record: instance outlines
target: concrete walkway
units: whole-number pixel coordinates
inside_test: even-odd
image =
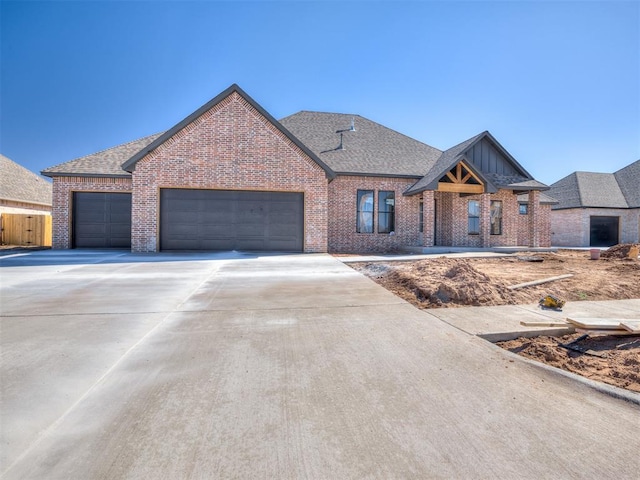
[[[2,438],[2,478],[112,478],[355,478],[636,478],[640,469],[638,424],[640,406],[597,392],[585,384],[533,365],[410,305],[330,256],[150,255],[50,251],[0,259]]]
[[[601,301],[584,301],[567,303],[561,311],[542,309],[536,304],[487,307],[472,307],[428,310],[430,314],[451,325],[467,333],[479,336],[493,342],[514,339],[520,337],[531,337],[543,335],[551,335],[558,336],[575,332],[572,327],[543,327],[523,326],[519,322],[563,322],[567,317],[582,318],[615,318],[640,319],[640,299],[629,299],[627,300]]]

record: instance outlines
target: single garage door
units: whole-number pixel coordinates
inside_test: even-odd
[[[73,197],[73,247],[78,248],[131,248],[131,193],[114,193],[74,192]]]
[[[590,246],[599,247],[606,247],[618,244],[619,242],[619,217],[605,216],[590,216]]]
[[[261,251],[303,251],[303,233],[304,229],[303,194],[290,192],[233,191],[185,189],[161,189],[160,248],[164,250],[238,250]]]

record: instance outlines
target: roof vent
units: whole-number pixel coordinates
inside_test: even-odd
[[[350,127],[347,129],[341,129],[336,131],[336,133],[351,132],[355,132],[356,130],[354,120],[354,119],[352,116]]]

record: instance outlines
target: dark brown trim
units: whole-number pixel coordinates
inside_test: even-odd
[[[63,177],[76,177],[99,178],[122,178],[131,179],[133,175],[129,174],[118,175],[114,174],[107,174],[85,173],[70,173],[48,172],[41,172],[42,175],[50,178]]]

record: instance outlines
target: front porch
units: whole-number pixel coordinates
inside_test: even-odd
[[[422,241],[419,248],[425,248],[430,250],[439,249],[449,252],[459,248],[465,251],[495,249],[502,251],[518,251],[550,247],[550,235],[545,233],[549,230],[549,207],[540,203],[540,190],[531,190],[525,192],[508,189],[499,189],[493,192],[455,192],[438,190],[427,190],[422,192]]]

